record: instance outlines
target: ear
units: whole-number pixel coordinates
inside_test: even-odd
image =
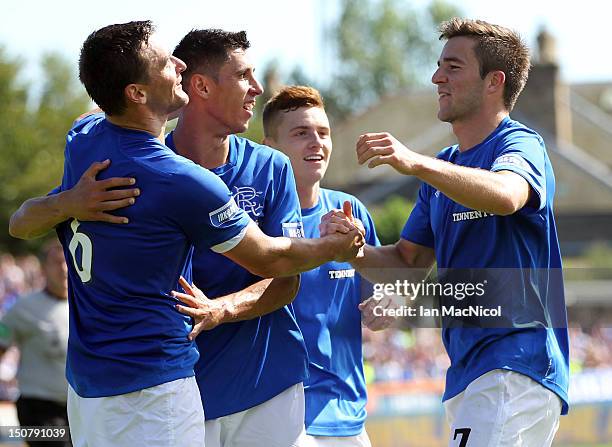
[[[127,102],[132,102],[138,104],[145,104],[147,99],[146,95],[146,91],[143,89],[141,84],[130,84],[125,87],[124,92]]]
[[[505,80],[506,76],[503,71],[497,70],[499,71],[493,71],[488,73],[487,88],[488,92],[492,94],[492,93],[501,92],[502,96],[505,84]]]
[[[197,95],[201,97],[206,99],[209,97],[212,85],[212,80],[208,76],[198,73],[194,73],[191,77],[189,84],[189,94]]]

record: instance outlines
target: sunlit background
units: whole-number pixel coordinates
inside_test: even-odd
[[[102,1],[9,2],[2,5],[0,36],[0,216],[4,224],[24,199],[46,193],[61,180],[64,137],[73,119],[91,106],[75,75],[80,45],[91,31],[107,24],[151,18],[169,49],[190,29],[217,27],[235,31],[246,30],[252,45],[249,54],[266,89],[257,109],[280,84],[308,83],[322,90],[333,125],[334,154],[326,179],[327,185],[354,193],[372,210],[382,241],[395,242],[412,206],[417,183],[385,169],[370,171],[357,167],[353,145],[360,132],[388,130],[416,151],[432,155],[454,141],[448,125],[436,121],[436,100],[429,80],[442,44],[437,40],[436,23],[454,15],[483,19],[518,30],[533,50],[533,71],[513,117],[538,130],[545,138],[557,178],[556,216],[566,272],[566,290],[571,330],[572,379],[570,392],[573,408],[562,420],[555,446],[612,446],[612,147],[612,62],[608,47],[612,3],[590,0],[566,3],[551,0],[500,2],[465,0],[460,2],[379,0],[253,1],[187,1],[177,2],[108,0]],[[411,329],[402,324],[398,328],[364,335],[364,351],[370,398],[368,428],[374,446],[446,446],[447,431],[440,399],[447,359],[437,329]],[[0,313],[4,313],[21,295],[42,285],[40,269],[34,256],[41,242],[25,243],[10,238],[6,232],[0,234]],[[13,348],[0,361],[0,426],[16,423],[12,404],[19,392],[14,376],[19,353]],[[259,141],[262,133],[260,117],[257,113],[246,136]]]

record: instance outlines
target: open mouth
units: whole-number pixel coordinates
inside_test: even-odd
[[[315,154],[304,157],[304,161],[314,162],[318,162],[323,161],[323,156],[319,154]]]
[[[252,112],[255,105],[255,101],[251,101],[244,104],[243,109],[244,109],[249,112]]]

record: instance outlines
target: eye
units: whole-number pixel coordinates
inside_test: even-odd
[[[252,71],[249,69],[247,69],[239,73],[239,79],[243,80],[248,79],[252,76],[251,75]]]

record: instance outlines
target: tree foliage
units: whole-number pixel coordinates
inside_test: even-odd
[[[399,240],[401,232],[410,213],[414,207],[414,203],[404,197],[397,195],[392,195],[382,205],[370,208],[370,211],[375,224],[377,234],[382,245],[393,244]]]
[[[341,14],[331,33],[331,40],[336,49],[335,69],[330,83],[321,89],[325,97],[327,111],[336,118],[342,118],[374,103],[380,98],[425,82],[429,77],[438,55],[438,41],[437,26],[443,21],[460,14],[458,9],[443,0],[433,0],[426,8],[418,9],[403,0],[342,0]],[[292,82],[310,83],[300,70],[296,68],[291,77]]]
[[[46,54],[42,60],[42,84],[39,91],[34,93],[21,69],[22,65],[20,60],[9,57],[4,49],[0,48],[0,141],[0,181],[2,185],[0,196],[0,218],[4,223],[5,231],[0,234],[0,250],[21,251],[29,246],[10,237],[7,232],[9,217],[23,201],[30,197],[44,194],[61,182],[63,166],[63,151],[65,143],[65,136],[75,118],[87,109],[89,102],[84,91],[78,84],[74,75],[74,67],[61,57],[55,54]]]

